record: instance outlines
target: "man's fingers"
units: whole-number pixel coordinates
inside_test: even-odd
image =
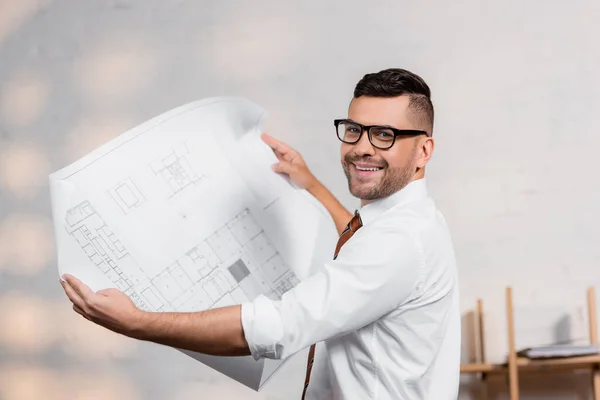
[[[272,165],[272,168],[274,172],[280,173],[284,173],[289,175],[292,171],[293,168],[291,164],[287,162],[283,161],[280,162]]]
[[[73,306],[73,310],[88,320],[90,320],[90,319],[86,314],[81,308],[74,304]]]
[[[277,153],[281,154],[281,156],[285,156],[289,153],[294,151],[291,147],[284,143],[272,137],[267,134],[263,133],[261,136],[262,140],[267,144]]]
[[[61,284],[67,296],[73,304],[78,306],[79,307],[83,307],[84,302],[77,292],[73,289],[69,283],[61,280]]]
[[[278,151],[273,149],[274,150],[272,150],[279,160],[283,160],[284,158],[284,154]]]
[[[280,161],[286,160],[293,163],[298,156],[299,156],[298,152],[286,144],[266,134],[262,135],[264,141],[272,148],[272,150]]]
[[[63,276],[66,281],[80,297],[85,301],[90,298],[94,296],[95,293],[86,285],[78,279],[71,275],[65,274]]]
[[[96,294],[104,296],[117,295],[122,293],[124,293],[119,290],[114,288],[106,288],[108,289],[103,289],[96,292]]]

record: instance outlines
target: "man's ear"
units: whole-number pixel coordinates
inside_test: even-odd
[[[427,137],[423,138],[419,138],[417,153],[418,153],[417,160],[417,168],[424,168],[431,158],[434,148],[434,139],[431,137]]]

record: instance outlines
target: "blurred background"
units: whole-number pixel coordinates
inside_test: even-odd
[[[588,342],[585,288],[600,285],[600,205],[598,116],[600,109],[600,24],[600,1],[496,1],[308,1],[74,0],[0,0],[0,400],[44,399],[248,399],[281,400],[299,397],[305,366],[305,351],[296,355],[257,393],[172,349],[121,337],[90,324],[74,313],[59,284],[48,190],[48,174],[65,166],[128,129],[178,105],[210,96],[231,95],[247,97],[270,111],[269,132],[301,151],[312,170],[351,210],[359,204],[348,194],[332,120],[345,114],[355,83],[366,73],[390,67],[406,68],[419,74],[431,85],[436,113],[436,149],[428,170],[429,189],[452,229],[460,274],[464,363],[472,359],[471,313],[479,297],[485,302],[485,351],[489,362],[505,362],[507,346],[504,288],[510,285],[514,291],[517,346]],[[578,373],[538,374],[520,378],[522,399],[591,399],[589,372]],[[476,399],[483,383],[474,376],[462,376],[460,399]],[[505,376],[489,378],[490,398],[508,399]]]

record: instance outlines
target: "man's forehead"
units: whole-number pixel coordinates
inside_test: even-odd
[[[364,125],[388,125],[403,128],[408,128],[411,123],[408,117],[408,106],[411,99],[407,96],[401,96],[385,98],[383,97],[376,97],[362,96],[358,98],[353,98],[350,104],[348,112],[348,118]]]

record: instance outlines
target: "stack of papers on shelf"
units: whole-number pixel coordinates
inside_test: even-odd
[[[568,357],[572,357],[592,355],[597,355],[600,351],[600,347],[594,344],[582,345],[572,345],[556,345],[533,347],[527,348],[522,350],[517,353],[518,356],[530,358],[545,358]]]

